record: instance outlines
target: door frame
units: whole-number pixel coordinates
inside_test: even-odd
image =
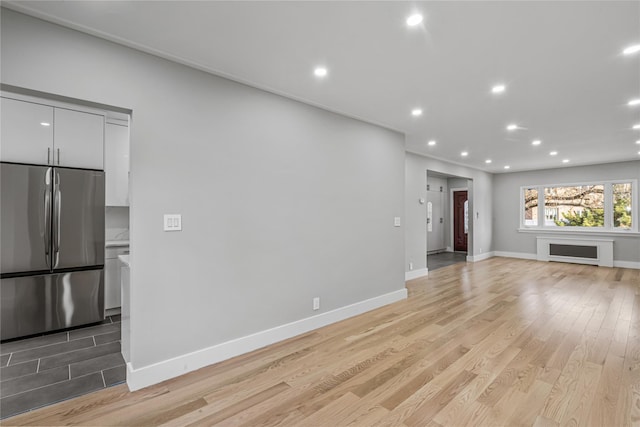
[[[449,189],[449,201],[450,199],[449,208],[449,214],[450,232],[449,239],[450,246],[449,244],[448,248],[450,252],[455,252],[454,231],[454,192],[459,191],[467,191],[467,200],[469,200],[469,196],[468,187],[455,187]],[[470,254],[469,242],[467,242],[467,254]]]

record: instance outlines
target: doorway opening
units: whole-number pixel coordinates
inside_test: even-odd
[[[472,180],[465,177],[429,170],[427,170],[427,233],[426,237],[427,243],[427,270],[432,270],[461,262],[466,262],[467,253],[471,253],[472,242],[471,235],[473,217],[470,213]]]

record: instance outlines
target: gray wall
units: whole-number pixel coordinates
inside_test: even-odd
[[[313,296],[321,296],[321,313],[404,288],[404,230],[393,226],[394,216],[403,217],[404,139],[402,135],[233,82],[115,44],[3,9],[1,31],[2,83],[134,110],[131,131],[131,359],[135,369],[319,313],[311,310]],[[168,233],[162,231],[163,213],[182,213],[184,231]]]
[[[535,185],[591,182],[599,180],[640,179],[640,161],[632,161],[619,163],[524,172],[500,174],[494,176],[494,191],[496,196],[493,201],[494,221],[495,251],[522,253],[532,255],[536,253],[536,233],[524,232],[518,232],[519,224],[520,194],[520,186]],[[640,236],[630,236],[628,237],[614,237],[614,261],[640,261]],[[637,205],[634,209],[634,221],[640,219]],[[564,237],[572,234],[563,234]]]
[[[466,178],[473,181],[468,181],[470,206],[473,216],[470,226],[469,243],[469,256],[488,256],[492,250],[492,207],[491,200],[493,196],[492,182],[493,176],[488,173],[478,170],[411,153],[406,153],[405,166],[405,272],[409,271],[409,263],[412,262],[414,270],[426,268],[426,254],[427,250],[426,233],[426,206],[419,203],[419,198],[426,198],[426,192],[427,170],[443,174]]]

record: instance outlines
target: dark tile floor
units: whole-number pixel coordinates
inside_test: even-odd
[[[439,268],[445,267],[450,265],[462,262],[466,262],[466,258],[467,254],[466,252],[440,252],[442,253],[430,254],[427,255],[427,267],[429,271],[435,270]]]
[[[0,343],[0,418],[4,418],[124,382],[126,370],[124,361],[120,352],[120,315],[108,316],[101,324],[33,337]]]

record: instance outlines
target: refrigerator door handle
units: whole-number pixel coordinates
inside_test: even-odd
[[[46,189],[44,193],[44,236],[45,252],[47,260],[49,267],[51,267],[49,259],[50,257],[50,249],[51,241],[50,243],[51,225],[51,197],[50,190]]]
[[[52,268],[57,267],[59,260],[60,238],[61,207],[62,201],[61,202],[60,182],[60,178],[59,173],[55,172],[54,183],[54,207],[53,211],[54,215],[53,222],[53,255]]]
[[[52,225],[51,218],[51,177],[52,169],[48,168],[45,174],[44,206],[44,239],[45,251],[47,266],[52,269],[51,250],[51,229]]]

